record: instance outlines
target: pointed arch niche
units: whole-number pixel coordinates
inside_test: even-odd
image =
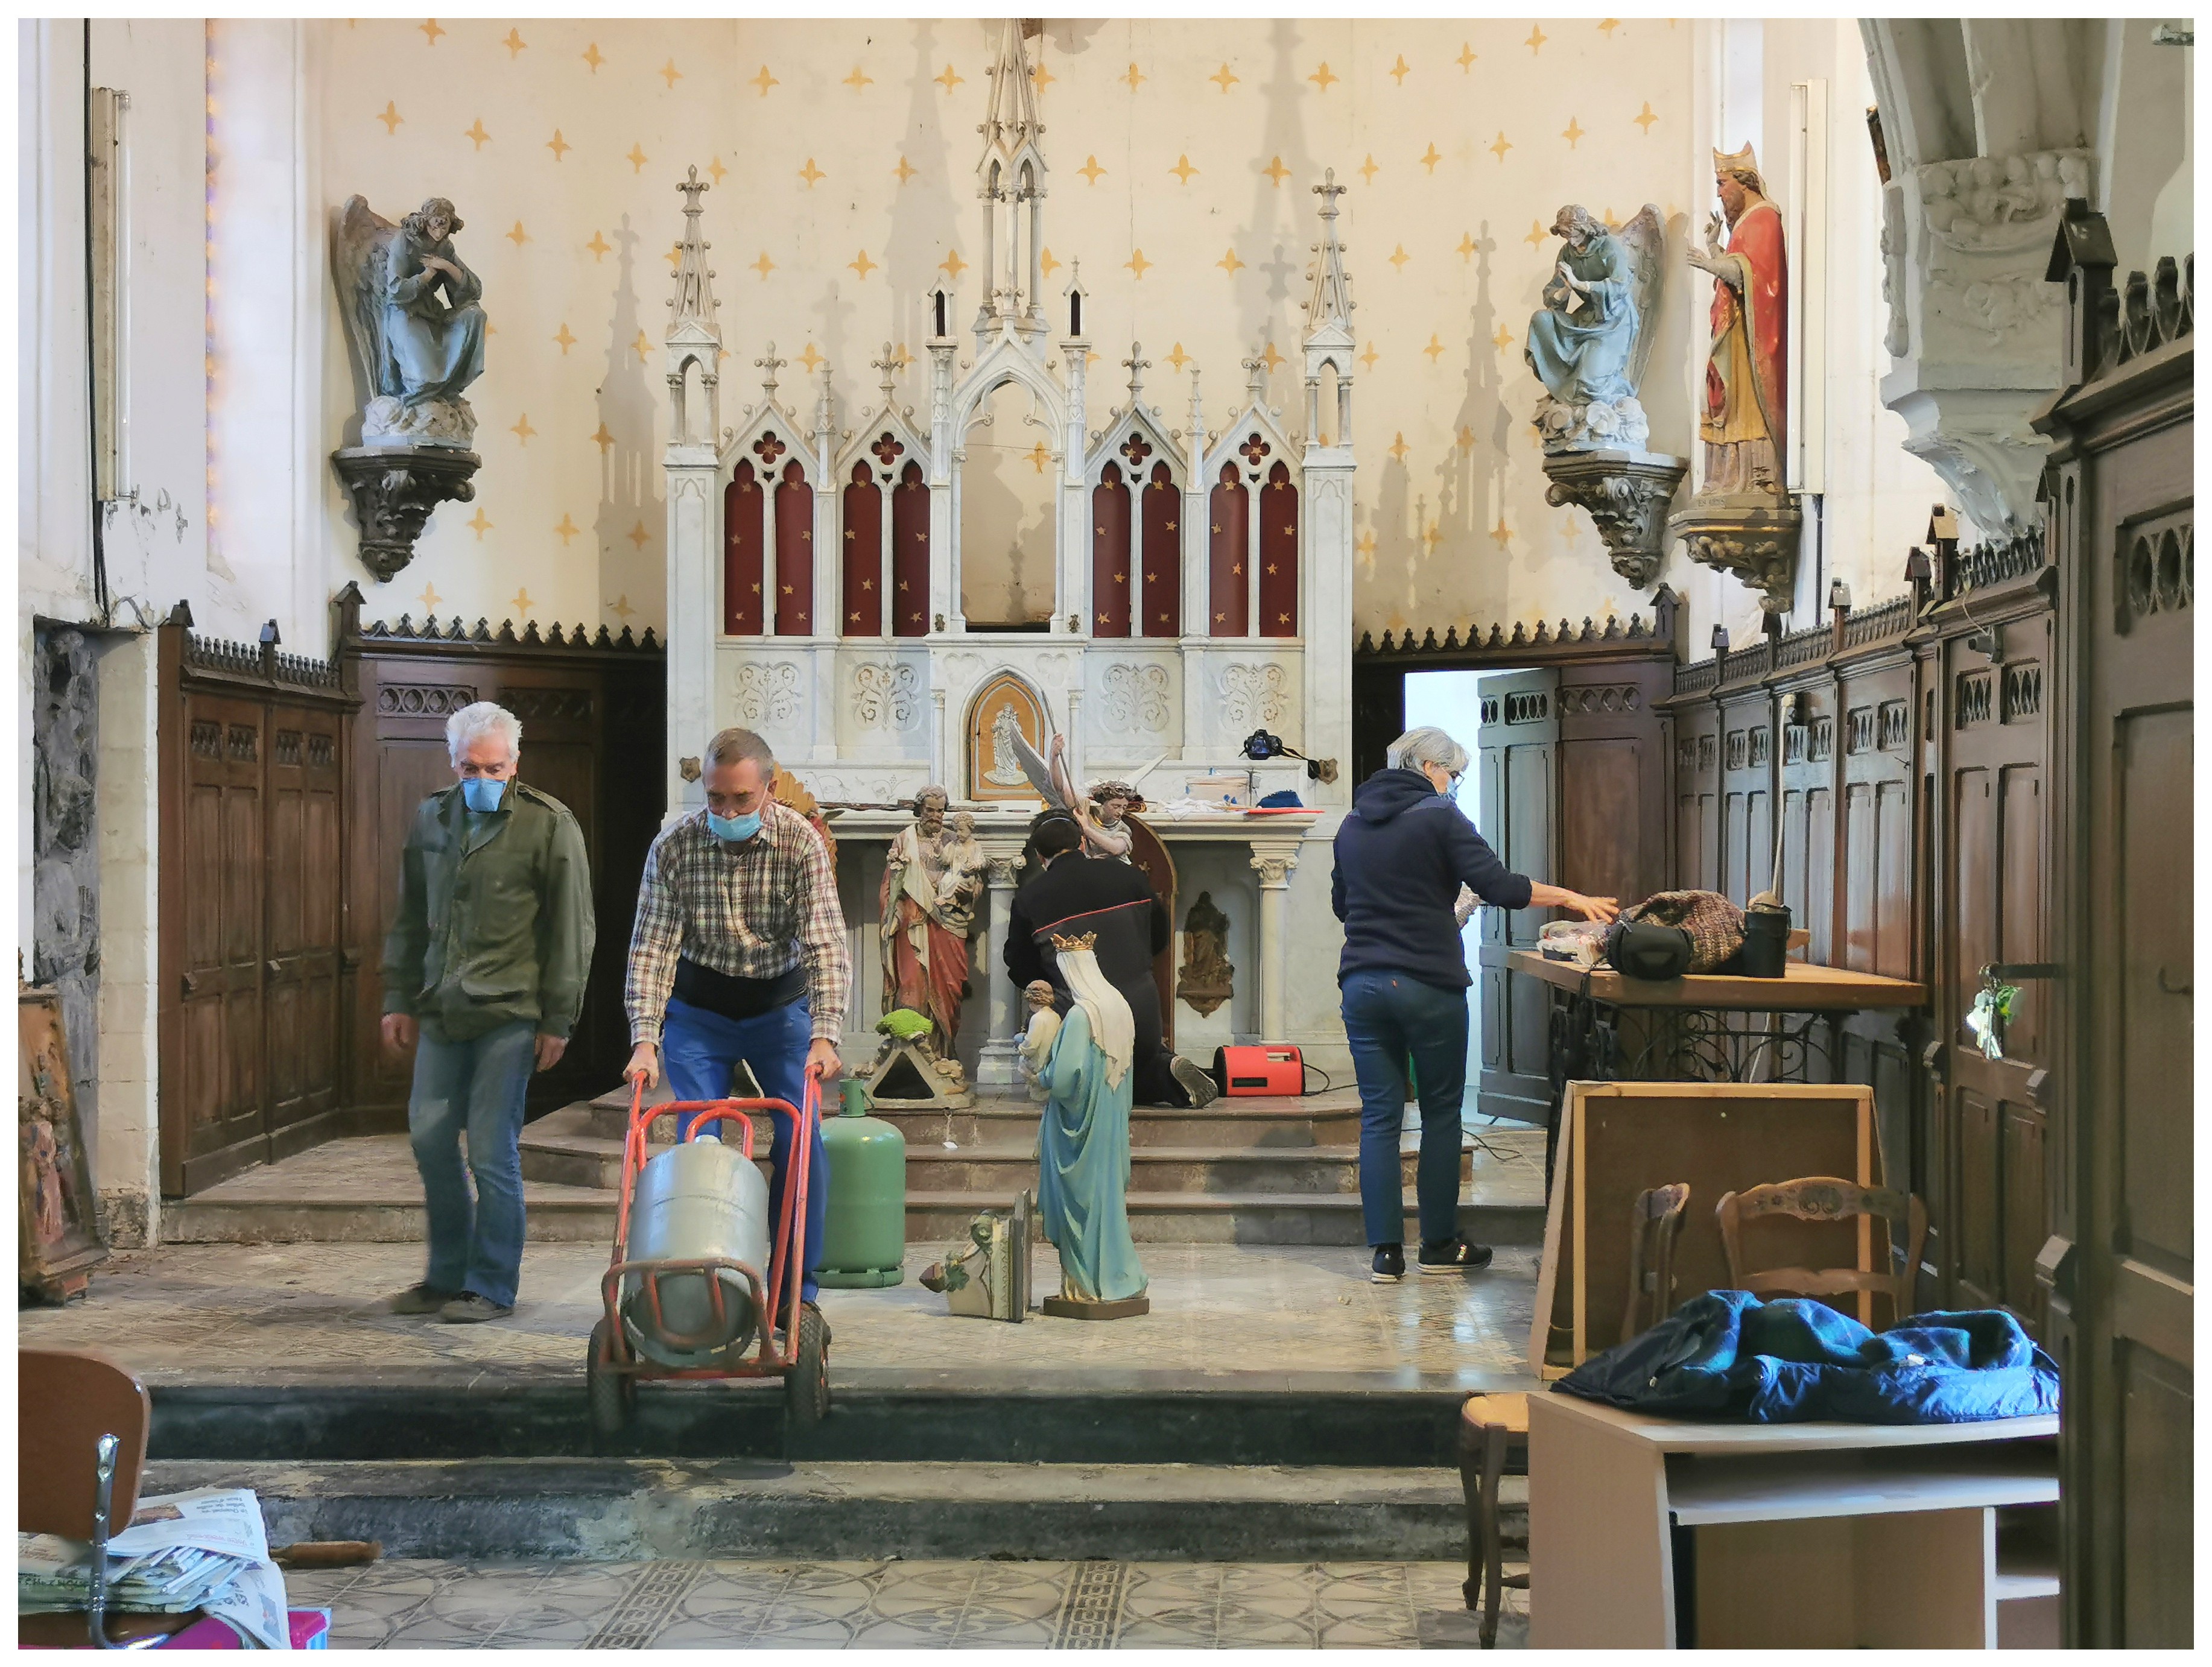
[[[975,400],[965,430],[958,464],[960,609],[969,628],[1026,631],[1047,629],[1056,611],[1056,513],[1060,479],[1051,409],[1026,383],[1011,377],[996,383]]]
[[[1012,670],[1002,670],[987,679],[969,702],[963,726],[965,746],[964,797],[973,802],[1038,799],[1039,793],[1022,769],[1011,743],[1011,735],[1017,730],[1031,747],[1042,753],[1048,727],[1042,694],[1024,677]]]

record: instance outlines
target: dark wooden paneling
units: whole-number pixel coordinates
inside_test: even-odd
[[[524,726],[520,777],[558,799],[576,816],[591,861],[598,937],[583,1011],[562,1062],[532,1079],[529,1104],[532,1115],[602,1091],[617,1081],[629,1048],[621,988],[643,857],[660,824],[665,707],[665,659],[649,632],[643,644],[574,634],[541,639],[535,625],[521,636],[404,634],[359,624],[357,593],[341,597],[340,654],[362,699],[354,733],[352,880],[348,950],[346,1102],[357,1127],[403,1127],[412,1062],[388,1060],[380,1045],[381,943],[396,901],[400,849],[422,799],[453,780],[443,737],[449,712],[476,700],[494,700],[513,710]]]
[[[273,628],[258,647],[197,638],[182,608],[158,633],[160,847],[156,995],[161,1185],[168,1196],[185,1196],[297,1147],[338,1107],[338,1005],[343,932],[345,718],[352,705],[333,664],[280,654]]]
[[[1506,867],[1540,882],[1558,880],[1561,704],[1559,672],[1538,670],[1483,677],[1479,685],[1481,718],[1475,761],[1485,830]],[[1510,973],[1507,960],[1512,951],[1533,947],[1549,910],[1480,910],[1481,1052],[1478,1104],[1486,1113],[1545,1122],[1552,1098],[1549,1079],[1549,992],[1535,981]]]

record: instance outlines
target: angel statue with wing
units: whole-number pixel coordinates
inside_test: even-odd
[[[1523,357],[1546,390],[1535,415],[1546,452],[1596,449],[1642,451],[1649,441],[1649,422],[1637,397],[1649,352],[1650,327],[1657,300],[1665,233],[1656,208],[1647,205],[1626,227],[1612,231],[1578,204],[1561,208],[1550,230],[1565,241],[1553,275],[1542,292],[1543,307],[1532,316]]]
[[[449,199],[432,197],[396,226],[376,214],[358,194],[347,202],[337,228],[334,266],[346,325],[364,393],[362,438],[365,446],[443,446],[466,448],[472,441],[475,418],[462,394],[483,372],[486,324],[480,281],[456,255],[452,238],[464,227]]]

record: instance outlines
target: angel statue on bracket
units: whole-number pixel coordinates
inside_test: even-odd
[[[485,326],[481,281],[459,259],[452,238],[464,227],[449,199],[432,197],[394,227],[356,194],[346,203],[337,235],[336,265],[346,327],[363,386],[362,437],[365,445],[469,446],[476,421],[462,392],[483,373]]]
[[[388,581],[408,564],[428,518],[440,502],[471,500],[479,458],[471,449],[477,420],[463,392],[483,373],[487,322],[481,303],[482,284],[455,252],[453,239],[463,225],[449,199],[431,197],[395,226],[355,194],[339,214],[333,236],[332,268],[357,380],[362,443],[334,452],[332,460],[353,500],[360,531],[360,559],[379,581]]]
[[[1626,226],[1612,230],[1578,204],[1562,207],[1551,229],[1564,240],[1540,311],[1531,318],[1524,358],[1546,390],[1535,407],[1548,504],[1583,507],[1603,539],[1614,570],[1638,591],[1656,584],[1665,556],[1664,524],[1674,494],[1687,471],[1687,459],[1649,451],[1650,425],[1638,396],[1651,348],[1663,273],[1665,229],[1656,206],[1647,203]]]
[[[1615,233],[1577,204],[1559,209],[1550,231],[1564,240],[1552,277],[1542,292],[1543,306],[1532,318],[1523,357],[1545,389],[1534,415],[1546,452],[1605,448],[1639,452],[1649,443],[1649,423],[1638,396],[1650,351],[1651,330],[1663,270],[1664,229],[1651,204]]]

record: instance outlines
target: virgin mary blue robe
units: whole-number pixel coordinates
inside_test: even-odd
[[[1040,1142],[1038,1203],[1047,1236],[1057,1249],[1062,1270],[1064,1295],[1085,1301],[1115,1301],[1139,1295],[1148,1285],[1128,1228],[1126,1198],[1129,1169],[1133,1076],[1126,1068],[1118,1083],[1108,1084],[1106,1055],[1097,1045],[1089,1017],[1079,1003],[1072,1006],[1061,1025],[1044,1074],[1048,1098],[1042,1116]]]

